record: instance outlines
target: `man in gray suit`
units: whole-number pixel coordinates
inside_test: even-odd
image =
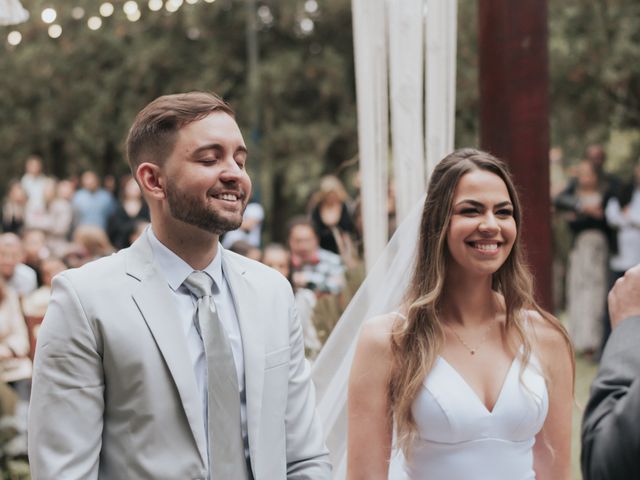
[[[329,479],[331,470],[315,408],[315,395],[304,353],[303,339],[288,281],[276,271],[223,249],[217,240],[222,233],[239,227],[252,185],[246,171],[247,149],[231,108],[216,95],[196,92],[159,97],[137,115],[127,139],[127,158],[151,211],[151,226],[130,248],[55,277],[51,301],[38,337],[29,420],[29,453],[33,480],[114,479],[201,479],[224,480]],[[194,275],[208,285],[196,293],[190,282]],[[225,402],[218,393],[231,391],[232,402]],[[222,342],[225,348],[216,350],[211,342]],[[214,323],[223,335],[211,335]],[[211,425],[225,425],[222,432]]]
[[[582,450],[581,461],[584,480],[627,480],[640,478],[640,429],[637,424],[640,417],[640,265],[629,269],[622,278],[618,280],[609,295],[609,306],[611,323],[613,332],[608,341],[601,360],[599,371],[592,385],[590,398],[585,411],[582,428]]]

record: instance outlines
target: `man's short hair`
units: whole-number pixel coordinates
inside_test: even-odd
[[[189,123],[200,120],[214,112],[221,111],[235,118],[235,113],[229,105],[216,94],[205,92],[189,92],[184,93],[161,96],[150,103],[138,113],[129,131],[126,142],[126,149],[127,159],[134,175],[139,165],[147,161],[161,166],[172,152],[176,142],[178,131]]]

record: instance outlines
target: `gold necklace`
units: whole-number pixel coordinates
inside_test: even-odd
[[[493,328],[498,322],[493,322],[486,327],[484,335],[482,337],[475,347],[471,347],[456,331],[451,325],[449,328],[455,336],[465,348],[469,351],[471,355],[475,355],[478,349],[487,339],[490,332]]]

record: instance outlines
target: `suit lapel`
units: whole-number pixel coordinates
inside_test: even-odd
[[[265,351],[263,331],[264,323],[259,321],[261,317],[256,310],[256,293],[254,287],[249,280],[250,272],[236,261],[228,252],[222,250],[223,271],[231,291],[240,327],[243,349],[247,415],[247,425],[249,441],[250,456],[253,462],[257,457],[256,449],[258,445],[264,375],[264,359]]]
[[[175,305],[172,300],[172,292],[165,279],[153,266],[153,256],[146,231],[127,252],[127,274],[139,280],[140,284],[132,295],[166,363],[178,391],[189,424],[204,464],[208,463],[207,458],[205,433],[201,399],[198,392],[187,346],[180,324],[179,315]]]

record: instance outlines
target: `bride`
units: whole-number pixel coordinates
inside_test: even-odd
[[[525,264],[520,243],[521,208],[513,183],[503,163],[485,152],[465,148],[448,155],[433,171],[419,226],[416,257],[412,274],[396,276],[399,284],[383,283],[383,290],[402,290],[403,296],[395,299],[396,308],[366,321],[359,334],[348,384],[348,425],[347,478],[369,480],[394,478],[463,480],[471,479],[512,480],[569,478],[574,369],[572,348],[563,326],[534,302],[531,276]],[[327,368],[332,363],[321,355],[315,373],[320,395],[320,415],[327,416],[326,401],[334,402],[332,411],[340,411],[336,385],[327,380]],[[329,419],[328,443],[337,466],[337,478],[343,476],[339,422]],[[345,314],[343,330],[358,321],[349,310]],[[405,236],[394,240],[407,247],[413,237]],[[336,348],[329,339],[327,355],[335,358]],[[396,244],[394,256],[406,257],[408,253]],[[376,298],[375,292],[369,291],[366,298]],[[347,347],[344,358],[352,357]],[[380,276],[388,281],[389,273]]]

